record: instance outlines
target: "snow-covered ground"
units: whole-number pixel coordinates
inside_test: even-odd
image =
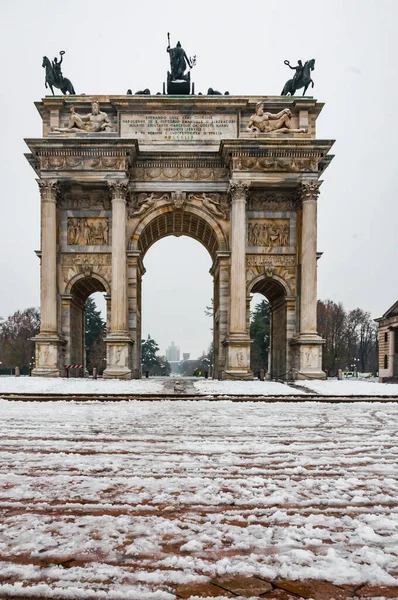
[[[295,389],[283,383],[268,381],[252,380],[254,381],[227,381],[195,379],[193,383],[195,389],[198,393],[211,395],[213,394],[220,395],[247,395],[270,396],[279,395],[284,396],[301,395],[307,393],[303,390]]]
[[[144,394],[161,393],[163,390],[163,384],[162,380],[152,379],[130,380],[122,380],[73,378],[26,377],[28,376],[17,377],[13,376],[0,376],[0,393],[39,393],[62,394],[94,394],[101,395],[118,393],[123,394]]]
[[[303,387],[310,392],[324,396],[353,396],[357,395],[368,396],[393,396],[398,395],[398,384],[384,384],[374,381],[351,379],[346,379],[339,382],[336,378],[323,381],[319,380],[312,380],[298,381],[294,382],[294,387],[282,383],[266,381],[262,382],[258,380],[248,381],[229,381],[207,380],[198,380],[194,381],[194,386],[197,391],[202,394],[214,394],[237,395],[241,394],[250,395],[263,395],[267,396],[274,395],[297,395],[308,392],[304,390],[297,389],[297,386]]]
[[[295,382],[294,387],[283,383],[257,380],[249,381],[222,381],[180,377],[176,380],[187,386],[186,393],[196,393],[206,395],[227,395],[286,396],[305,395],[311,391],[322,396],[353,396],[357,395],[368,396],[398,396],[398,384],[381,384],[376,381],[349,379],[338,381],[334,379],[323,381],[316,380]],[[0,376],[0,393],[32,393],[73,394],[77,393],[102,395],[111,394],[143,394],[172,393],[172,378],[154,378],[122,381],[118,380],[72,378],[68,379],[60,378]]]
[[[28,595],[45,597],[173,600],[175,585],[230,573],[294,579],[325,579],[337,584],[369,582],[391,585],[398,583],[398,405],[394,403],[308,403],[160,402],[73,402],[25,403],[0,401],[0,595]]]

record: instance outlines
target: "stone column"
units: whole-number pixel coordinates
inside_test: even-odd
[[[302,203],[302,221],[300,254],[301,272],[300,301],[300,334],[290,343],[298,345],[296,358],[294,362],[298,372],[298,378],[325,378],[326,374],[322,370],[322,348],[323,340],[317,334],[317,212],[317,200],[319,193],[320,181],[308,180],[300,184],[300,195]]]
[[[227,359],[227,368],[225,372],[225,378],[252,379],[253,374],[250,370],[250,352],[249,347],[250,341],[246,325],[246,201],[248,196],[250,184],[239,181],[230,183],[231,207],[231,254],[230,289],[230,309],[229,332],[226,342],[228,348]]]
[[[317,248],[317,201],[320,183],[317,181],[310,181],[305,183],[301,184],[302,216],[301,255],[301,293],[300,316],[300,334],[317,334],[317,260],[316,256]]]
[[[127,245],[126,234],[126,202],[129,192],[128,180],[114,180],[108,182],[112,200],[112,273],[111,296],[111,332],[105,339],[107,348],[107,367],[103,374],[105,378],[116,378],[131,379],[131,353],[132,341],[128,333],[127,302],[127,266],[126,249]]]
[[[56,205],[58,190],[58,180],[38,180],[41,198],[41,322],[40,333],[34,338],[35,344],[36,365],[31,375],[38,376],[59,376],[59,343],[57,309],[57,232]]]
[[[395,351],[395,338],[396,332],[395,328],[390,328],[389,331],[389,341],[388,364],[388,372],[387,377],[394,377],[394,373]]]

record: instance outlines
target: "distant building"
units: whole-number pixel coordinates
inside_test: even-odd
[[[185,361],[190,359],[190,353],[183,353],[183,360]]]
[[[180,349],[179,347],[175,345],[175,344],[173,340],[171,344],[166,350],[166,357],[167,361],[172,362],[178,362],[180,359]]]
[[[379,381],[383,382],[390,379],[398,378],[398,334],[396,333],[398,328],[398,300],[394,305],[387,310],[382,317],[375,319],[379,326],[378,336],[379,346]]]

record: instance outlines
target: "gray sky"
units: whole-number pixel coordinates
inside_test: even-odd
[[[27,150],[22,138],[41,136],[41,119],[32,103],[45,95],[42,55],[53,57],[65,49],[63,74],[71,79],[78,94],[119,94],[147,87],[154,93],[160,91],[169,65],[166,51],[168,30],[174,43],[180,39],[188,55],[197,54],[197,65],[191,73],[198,92],[211,87],[236,94],[277,95],[291,74],[282,61],[316,58],[314,97],[326,104],[318,120],[318,138],[336,139],[334,161],[325,174],[319,204],[318,250],[325,252],[318,265],[318,298],[340,301],[349,309],[359,306],[379,317],[398,297],[394,271],[396,260],[396,225],[398,221],[396,152],[397,120],[395,109],[398,80],[396,76],[398,4],[397,0],[266,0],[249,2],[153,2],[70,0],[2,0],[0,7],[1,91],[1,161],[0,266],[1,278],[0,315],[6,317],[16,310],[39,304],[39,262],[33,251],[40,246],[40,202],[35,176],[22,154]],[[162,353],[172,340],[195,356],[208,346],[210,321],[202,313],[212,294],[209,256],[200,244],[187,238],[166,238],[152,247],[145,258],[143,335],[151,334],[160,344]]]

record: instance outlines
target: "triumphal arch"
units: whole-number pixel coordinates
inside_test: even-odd
[[[223,95],[144,95],[47,97],[36,104],[43,123],[42,138],[26,140],[31,152],[26,156],[37,175],[41,201],[41,328],[36,339],[36,375],[60,376],[66,364],[84,364],[84,302],[95,291],[104,292],[107,302],[107,364],[104,377],[141,377],[141,285],[145,253],[158,240],[169,235],[187,235],[201,242],[211,255],[214,286],[214,377],[248,379],[253,376],[250,368],[249,295],[259,291],[271,302],[270,375],[277,378],[321,377],[322,340],[317,333],[316,313],[317,295],[317,205],[321,175],[330,162],[332,141],[316,139],[316,121],[323,105],[309,97],[254,97]]]

